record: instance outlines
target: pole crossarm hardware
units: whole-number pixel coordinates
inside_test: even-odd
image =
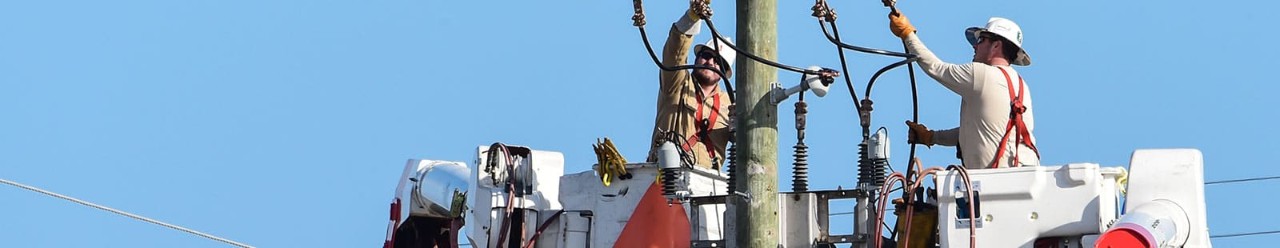
[[[835,23],[837,16],[836,12],[830,8],[825,0],[816,0],[815,5],[811,8],[813,16],[819,19],[819,25],[826,39],[838,47],[838,52],[844,74],[848,74],[847,60],[844,53],[845,49],[866,53],[905,58],[904,60],[887,65],[876,72],[868,82],[864,94],[864,100],[859,100],[850,78],[846,77],[845,81],[855,106],[859,113],[864,139],[870,135],[870,113],[872,109],[870,99],[871,89],[880,75],[892,69],[905,65],[909,66],[913,97],[913,113],[918,113],[918,103],[916,95],[914,69],[910,63],[918,60],[917,55],[903,52],[895,52],[884,50],[864,47],[843,43],[840,38],[838,27]],[[912,120],[918,120],[917,116]]]
[[[712,49],[719,49],[722,45],[759,64],[747,63],[737,70],[744,97],[751,97],[759,80],[775,80],[770,67],[806,75],[817,75],[826,86],[842,74],[858,115],[863,139],[859,162],[859,191],[865,191],[859,198],[858,218],[871,219],[866,215],[875,213],[877,202],[887,202],[885,198],[895,190],[881,189],[890,178],[885,177],[884,169],[890,169],[887,157],[870,158],[866,150],[871,135],[872,89],[884,73],[907,64],[911,83],[913,120],[918,122],[918,100],[913,63],[919,59],[917,55],[909,53],[908,45],[903,41],[903,52],[890,51],[853,45],[843,42],[836,22],[837,15],[824,0],[816,0],[811,10],[827,40],[836,46],[841,65],[840,70],[818,67],[803,68],[784,64],[768,58],[775,58],[773,49],[759,50],[760,41],[771,44],[776,35],[772,2],[759,2],[752,0],[739,1],[738,23],[740,44],[734,44],[724,37],[711,18],[713,13],[708,0],[692,0],[689,7],[689,17],[704,21],[711,34]],[[902,58],[876,70],[866,83],[861,100],[852,81],[845,50],[877,55]],[[642,0],[633,0],[634,13],[632,17],[633,25],[637,27],[646,50],[653,61],[661,70],[668,71],[696,69],[710,69],[720,75],[732,101],[736,94],[724,71],[699,65],[672,65],[671,61],[665,64],[660,60],[647,37]],[[746,236],[733,238],[735,244],[754,247],[776,241],[759,240],[757,236],[771,236],[771,233],[757,233],[757,229],[777,224],[763,220],[758,211],[770,209],[740,206],[737,221],[747,223]],[[733,143],[746,142],[746,161],[764,161],[765,175],[776,171],[776,165],[767,163],[774,158],[751,151],[757,149],[776,150],[776,145],[770,141],[757,139],[776,139],[776,133],[762,133],[734,134]],[[730,154],[729,180],[733,185],[737,176],[747,176],[746,181],[735,183],[746,187],[745,194],[731,185],[729,195],[752,195],[774,191],[770,188],[760,186],[776,184],[776,177],[771,179],[764,175],[740,175],[733,162],[742,158]],[[803,119],[807,109],[802,99],[797,105],[797,124],[799,141],[797,145],[797,167],[807,167],[807,147],[803,143]],[[870,236],[874,228],[885,224],[880,218],[873,227],[869,221],[865,231],[860,221],[853,235],[847,236],[845,242],[867,245],[880,238]],[[897,174],[904,185],[915,185],[920,173],[909,166],[906,175]],[[797,174],[793,187],[799,192],[808,191],[802,172]],[[751,103],[740,103],[737,108],[751,113],[756,107]],[[694,244],[721,245],[726,241],[700,240]],[[895,0],[883,0],[886,6],[896,13]],[[767,125],[777,120],[765,118],[753,121]],[[910,163],[915,163],[915,145],[911,146]],[[746,201],[733,200],[738,204],[759,200],[769,201],[768,197]],[[738,150],[731,148],[727,152],[734,155]],[[777,111],[766,107],[765,112]],[[904,190],[904,199],[910,192]]]

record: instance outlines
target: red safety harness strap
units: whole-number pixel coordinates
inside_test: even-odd
[[[695,133],[690,135],[683,145],[683,149],[687,151],[692,151],[692,144],[699,142],[703,143],[709,155],[714,158],[716,155],[715,151],[716,147],[710,138],[710,133],[717,121],[719,115],[720,99],[720,94],[714,92],[712,97],[713,103],[713,107],[708,118],[704,120],[703,115],[704,98],[699,94],[695,96],[697,100],[697,111],[695,115]],[[717,90],[713,90],[712,92],[719,90],[717,85]],[[707,121],[701,123],[701,121]]]
[[[1027,109],[1023,103],[1022,98],[1026,86],[1021,76],[1019,76],[1018,92],[1015,93],[1013,89],[1014,86],[1010,76],[1005,69],[1001,67],[997,67],[1005,77],[1008,84],[1008,90],[1011,101],[1010,119],[1006,126],[1005,133],[999,143],[995,156],[990,164],[990,168],[996,168],[1003,157],[1005,150],[1006,144],[1011,134],[1015,134],[1015,144],[1020,144],[1029,147],[1035,154],[1038,159],[1039,157],[1038,150],[1032,141],[1029,131],[1022,117]],[[1019,166],[1018,155],[1015,148],[1015,152],[1011,155],[1014,159],[1010,167],[1014,167]]]

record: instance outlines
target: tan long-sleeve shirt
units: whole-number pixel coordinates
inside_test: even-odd
[[[926,47],[916,34],[910,34],[906,39],[909,51],[921,57],[917,62],[923,71],[943,86],[961,96],[960,127],[936,131],[934,137],[935,144],[947,146],[957,146],[965,167],[971,169],[988,168],[992,162],[1010,119],[1010,108],[1009,83],[999,69],[995,66],[975,62],[960,64],[953,64],[942,61]],[[1013,156],[1017,155],[1019,164],[1026,166],[1037,166],[1041,163],[1035,152],[1026,146],[1015,143],[1016,133],[1012,133],[1005,145],[1006,152],[998,163],[998,167],[1007,167],[1014,161]],[[1024,84],[1019,85],[1019,73],[1011,67],[1001,65],[1009,74],[1016,93],[1023,86],[1022,101],[1027,110],[1021,117],[1031,135],[1031,143],[1036,144],[1034,136],[1035,124],[1035,109],[1032,104],[1032,90]]]
[[[708,95],[699,100],[700,87],[693,79],[688,69],[687,70],[661,71],[659,92],[657,102],[657,111],[650,150],[647,162],[657,162],[657,145],[664,140],[663,135],[665,131],[674,130],[683,136],[680,141],[690,141],[690,136],[697,135],[696,123],[705,120],[709,121],[712,114],[717,116],[708,134],[710,141],[704,142],[697,138],[687,144],[697,166],[705,168],[719,169],[719,162],[724,161],[726,146],[729,140],[728,121],[728,109],[731,104],[728,94],[721,89],[714,90],[720,102],[717,110],[714,96]],[[682,20],[672,26],[662,52],[662,63],[666,66],[675,66],[686,64],[699,23],[682,16]],[[702,120],[695,120],[698,114],[699,105],[702,105]],[[710,152],[706,145],[708,143],[712,145]]]

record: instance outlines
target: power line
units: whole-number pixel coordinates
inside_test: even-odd
[[[1273,176],[1269,177],[1259,177],[1253,178],[1237,179],[1227,180],[1213,181],[1204,183],[1204,185],[1220,184],[1227,183],[1245,182],[1250,181],[1271,180],[1276,179],[1280,179],[1280,176]]]
[[[175,225],[163,222],[138,215],[114,209],[104,206],[45,190],[15,182],[0,178],[0,182],[27,190],[36,192],[57,198],[74,202],[83,205],[121,215],[142,221],[166,227],[191,234],[229,244],[237,247],[248,248],[253,247],[248,245],[234,241]]]
[[[1280,230],[1276,230],[1274,231],[1255,232],[1249,233],[1243,233],[1229,234],[1215,235],[1211,235],[1210,238],[1228,238],[1233,237],[1252,236],[1257,235],[1276,234],[1280,234]]]

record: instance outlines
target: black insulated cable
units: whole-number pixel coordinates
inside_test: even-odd
[[[865,90],[864,99],[869,98],[873,87],[875,83],[879,76],[888,71],[897,67],[908,64],[915,61],[916,59],[912,58],[893,63],[887,66],[882,68],[875,73],[873,75],[869,81]]]
[[[722,71],[712,67],[695,65],[679,65],[670,67],[663,65],[661,60],[657,56],[652,47],[647,36],[644,26],[637,26],[643,42],[649,55],[653,61],[661,70],[670,71],[696,69],[706,69],[714,72],[719,75],[726,88],[725,88],[731,102],[736,102],[735,97],[735,92],[724,71]]]
[[[786,65],[759,57],[755,55],[742,50],[726,40],[721,36],[711,20],[704,18],[703,21],[706,22],[707,26],[711,31],[714,39],[721,41],[725,41],[725,45],[742,55],[748,58],[767,65],[781,69],[798,73],[813,75],[822,75],[824,70],[810,70],[792,66]]]
[[[913,58],[917,57],[916,55],[907,53],[894,52],[880,49],[869,48],[851,45],[841,42],[837,26],[832,22],[830,23],[831,27],[831,32],[828,31],[825,23],[830,21],[820,21],[819,22],[824,34],[829,41],[842,48],[870,54],[875,54],[905,58]]]

